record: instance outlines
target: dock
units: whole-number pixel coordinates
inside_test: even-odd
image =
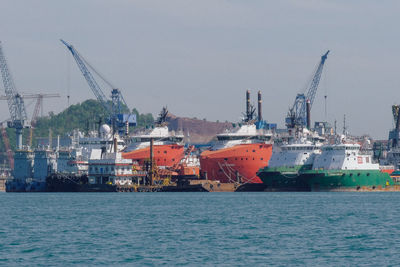
[[[8,179],[7,177],[0,177],[0,192],[5,192],[5,184]]]

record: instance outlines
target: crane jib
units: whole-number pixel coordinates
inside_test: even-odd
[[[117,123],[117,127],[123,126],[127,123],[130,125],[136,125],[136,114],[121,114],[121,102],[126,105],[125,101],[119,89],[117,89],[109,82],[97,71],[96,71],[74,47],[63,40],[60,41],[68,48],[69,52],[70,51],[89,86],[99,102],[101,103],[110,119],[110,120],[113,125]],[[112,88],[112,96],[111,100],[106,97],[101,88],[90,71],[89,68],[98,76],[108,85]],[[129,118],[128,122],[123,120]],[[123,116],[125,115],[133,115],[131,116]]]
[[[329,49],[325,54],[321,56],[321,59],[311,81],[306,94],[297,94],[296,98],[292,108],[290,114],[294,115],[294,119],[287,118],[286,120],[289,124],[293,124],[293,123],[297,125],[306,126],[307,122],[306,113],[306,102],[309,101],[310,103],[310,109],[312,107],[320,80],[325,62],[330,51]],[[288,122],[292,120],[292,123]]]

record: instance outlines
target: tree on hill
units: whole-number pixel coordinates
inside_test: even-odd
[[[36,147],[36,137],[45,137],[49,135],[49,130],[51,129],[53,137],[59,135],[64,136],[76,129],[86,133],[91,130],[97,130],[99,126],[99,123],[106,123],[109,117],[105,114],[104,109],[99,101],[90,99],[78,104],[72,105],[63,111],[57,114],[50,112],[48,116],[44,117],[38,118],[34,131],[33,142],[33,147]],[[154,119],[151,113],[141,114],[135,108],[131,111],[137,115],[137,126],[132,129],[145,127],[154,123]],[[12,149],[15,150],[15,129],[7,129],[8,135]],[[23,137],[23,141],[25,144],[29,133],[29,129],[24,129]],[[4,152],[5,150],[3,140],[0,141],[0,151]],[[122,113],[129,113],[129,109],[125,106],[122,106]]]

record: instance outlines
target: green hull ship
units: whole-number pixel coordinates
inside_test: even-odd
[[[299,179],[306,183],[310,191],[367,191],[393,189],[395,184],[393,180],[388,173],[384,173],[379,170],[320,170],[322,171],[314,170],[302,172]]]
[[[292,167],[267,167],[260,169],[257,175],[262,181],[266,187],[265,191],[310,191],[310,188],[304,180],[300,178],[300,171],[306,168],[310,169],[311,165],[305,166],[301,166],[297,165]]]
[[[268,166],[259,170],[257,174],[266,186],[265,191],[311,191],[308,185],[300,176],[303,171],[311,170],[315,156],[321,153],[320,149],[321,144],[317,142],[312,142],[304,139],[300,139],[296,142],[281,146],[279,151],[274,151],[273,155],[272,155]]]
[[[291,167],[279,167],[273,168],[267,167],[259,170],[258,175],[266,186],[266,191],[400,191],[400,182],[394,179],[387,173],[379,171],[379,165],[372,163],[371,155],[365,155],[360,153],[360,146],[357,144],[338,144],[322,146],[322,154],[316,155],[312,165],[307,165]]]

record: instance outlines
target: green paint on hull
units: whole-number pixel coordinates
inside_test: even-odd
[[[388,186],[392,186],[395,184],[389,174],[380,172],[379,170],[310,170],[306,171],[303,171],[299,177],[299,179],[304,180],[308,185],[311,191],[337,191],[358,190],[364,188],[369,188],[373,189],[378,188],[385,188]]]
[[[310,191],[310,189],[303,179],[300,179],[300,175],[302,171],[309,170],[311,167],[311,165],[299,165],[291,167],[267,167],[260,169],[257,175],[263,182],[266,187],[265,191]]]
[[[277,167],[273,168],[267,167],[259,170],[258,175],[266,186],[266,191],[355,191],[363,189],[383,189],[389,186],[399,185],[400,183],[395,183],[389,174],[381,172],[378,170],[310,170],[310,166],[298,166],[294,167]]]

